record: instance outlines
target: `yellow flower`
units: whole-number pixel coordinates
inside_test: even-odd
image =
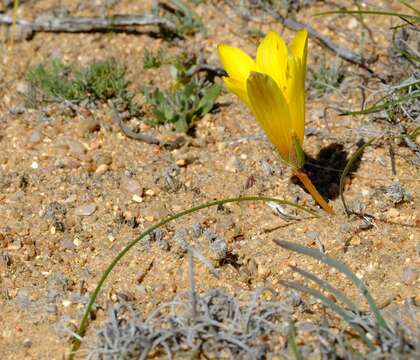
[[[229,90],[237,95],[245,102],[264,130],[270,140],[276,147],[282,158],[296,169],[303,167],[303,155],[301,151],[304,137],[305,113],[305,83],[307,48],[308,35],[306,30],[299,30],[288,49],[284,41],[276,32],[270,32],[264,39],[258,47],[255,61],[240,49],[224,44],[219,45],[218,50],[221,61],[228,75],[224,80],[225,84]]]
[[[288,49],[283,39],[276,32],[271,32],[266,36],[258,47],[255,61],[240,49],[224,44],[219,45],[218,50],[221,61],[228,75],[224,80],[225,84],[230,91],[234,93],[245,102],[264,130],[270,140],[276,147],[282,159],[293,167],[294,173],[313,197],[328,213],[333,214],[333,210],[318,192],[307,175],[302,170],[304,163],[304,154],[302,148],[304,137],[305,115],[305,82],[308,35],[307,30],[299,30]]]

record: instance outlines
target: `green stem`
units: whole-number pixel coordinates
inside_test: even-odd
[[[128,251],[142,239],[158,228],[172,221],[187,215],[209,207],[221,205],[229,203],[248,201],[269,201],[289,205],[302,210],[316,216],[318,216],[315,211],[287,201],[271,197],[263,196],[242,196],[244,197],[230,198],[219,200],[211,201],[201,205],[196,206],[170,216],[145,230],[145,231],[136,238],[127,244],[115,257],[110,264],[101,275],[100,279],[91,295],[83,316],[76,333],[79,337],[73,339],[68,360],[74,359],[75,352],[79,349],[81,342],[80,338],[83,338],[86,332],[89,318],[92,308],[105,281],[111,272]]]

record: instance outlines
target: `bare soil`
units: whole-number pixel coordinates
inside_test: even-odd
[[[10,49],[5,42],[0,47],[0,290],[0,359],[62,359],[69,348],[68,335],[61,330],[77,325],[85,306],[84,302],[113,256],[146,228],[165,216],[210,200],[243,195],[265,195],[287,199],[316,209],[314,202],[291,178],[291,171],[281,163],[272,146],[265,138],[256,136],[261,130],[245,107],[232,94],[224,93],[219,99],[220,111],[209,114],[197,122],[195,133],[180,149],[171,150],[127,138],[112,120],[109,104],[98,104],[91,108],[53,103],[34,109],[26,108],[22,94],[27,86],[26,75],[28,68],[47,61],[58,54],[64,62],[86,64],[94,60],[114,57],[124,63],[133,90],[145,85],[168,87],[168,66],[155,70],[143,70],[143,51],[160,49],[172,54],[202,51],[209,63],[218,64],[216,48],[220,42],[232,43],[254,55],[257,42],[241,32],[243,26],[253,26],[265,31],[275,29],[289,41],[294,33],[275,22],[247,23],[221,1],[208,1],[194,7],[208,28],[208,36],[198,33],[183,40],[169,42],[147,34],[110,33],[78,34],[37,33],[31,39],[18,41]],[[165,226],[161,244],[153,241],[135,247],[121,262],[106,283],[98,301],[100,308],[86,335],[91,337],[104,319],[108,304],[124,299],[135,303],[147,314],[160,304],[189,289],[188,260],[173,240],[174,232],[200,224],[227,239],[229,257],[221,262],[204,237],[186,238],[218,268],[220,279],[215,278],[204,264],[196,261],[196,284],[198,292],[219,286],[232,293],[265,285],[285,293],[278,280],[300,279],[290,271],[289,265],[297,265],[322,277],[367,308],[357,291],[342,275],[323,265],[279,248],[271,240],[282,239],[317,248],[322,244],[327,254],[346,263],[367,284],[378,304],[385,309],[395,309],[419,294],[420,237],[419,232],[419,170],[409,160],[414,156],[411,149],[394,142],[396,175],[392,175],[388,144],[381,141],[366,149],[358,166],[346,183],[345,194],[348,204],[374,216],[377,220],[369,228],[360,217],[345,215],[338,193],[339,173],[325,167],[339,168],[357,148],[357,141],[384,130],[384,125],[366,116],[340,117],[333,111],[328,112],[328,128],[322,112],[328,105],[358,109],[361,102],[360,83],[364,80],[368,92],[380,82],[357,66],[345,63],[347,77],[338,90],[321,98],[308,98],[306,127],[319,129],[305,139],[304,150],[322,167],[313,173],[322,189],[331,197],[330,203],[336,212],[336,216],[327,216],[319,208],[320,219],[287,209],[297,219],[285,220],[277,215],[263,202],[232,204],[203,211]],[[19,9],[19,18],[30,18],[58,7],[65,8],[73,15],[91,15],[150,12],[150,1],[120,1],[110,10],[83,2],[41,0],[24,2]],[[328,5],[314,5],[299,12],[297,17],[344,46],[359,52],[358,34],[352,17],[311,17],[313,13],[327,9]],[[370,66],[376,73],[386,77],[398,67],[390,62],[388,55],[390,40],[387,31],[398,19],[371,17],[368,26],[372,29],[378,60]],[[336,57],[311,40],[309,46],[309,69],[325,54],[332,62]],[[174,140],[180,135],[168,127],[152,128],[143,124],[139,127],[160,139]],[[396,179],[412,197],[394,204],[387,189]],[[304,296],[315,311],[322,312],[322,305]],[[319,163],[319,153],[328,157]]]

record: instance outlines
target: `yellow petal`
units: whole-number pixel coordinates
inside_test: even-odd
[[[274,80],[268,75],[252,71],[247,81],[247,90],[252,110],[258,121],[270,140],[276,147],[283,159],[288,162],[290,151],[292,145],[291,132],[291,122],[288,104],[285,99],[282,92],[279,88]]]
[[[305,120],[305,91],[304,84],[305,78],[302,65],[299,59],[298,59],[293,56],[289,56],[288,61],[288,72],[287,99],[290,111],[291,124],[292,134],[296,135],[301,145],[303,145]]]
[[[257,71],[268,75],[273,79],[284,93],[286,84],[285,81],[288,52],[287,47],[283,39],[275,32],[269,32],[260,44],[257,50],[256,60],[257,66]]]
[[[233,79],[235,78],[224,77],[223,79],[226,86],[228,90],[236,95],[249,106],[250,106],[250,104],[248,96],[245,82],[241,82],[237,80]]]
[[[290,46],[292,55],[297,59],[298,59],[300,63],[303,68],[303,80],[304,82],[306,71],[307,48],[308,40],[308,33],[306,30],[302,29],[303,30],[299,30],[296,34],[295,37]]]
[[[221,62],[229,77],[243,83],[245,88],[245,82],[249,75],[250,71],[254,70],[255,64],[254,60],[241,49],[224,44],[220,44],[218,47],[218,51]]]

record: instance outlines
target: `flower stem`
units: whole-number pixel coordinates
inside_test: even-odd
[[[296,175],[303,184],[313,198],[326,212],[330,214],[334,214],[334,211],[322,196],[317,190],[313,184],[308,176],[304,172],[300,170],[296,170],[294,174]]]

